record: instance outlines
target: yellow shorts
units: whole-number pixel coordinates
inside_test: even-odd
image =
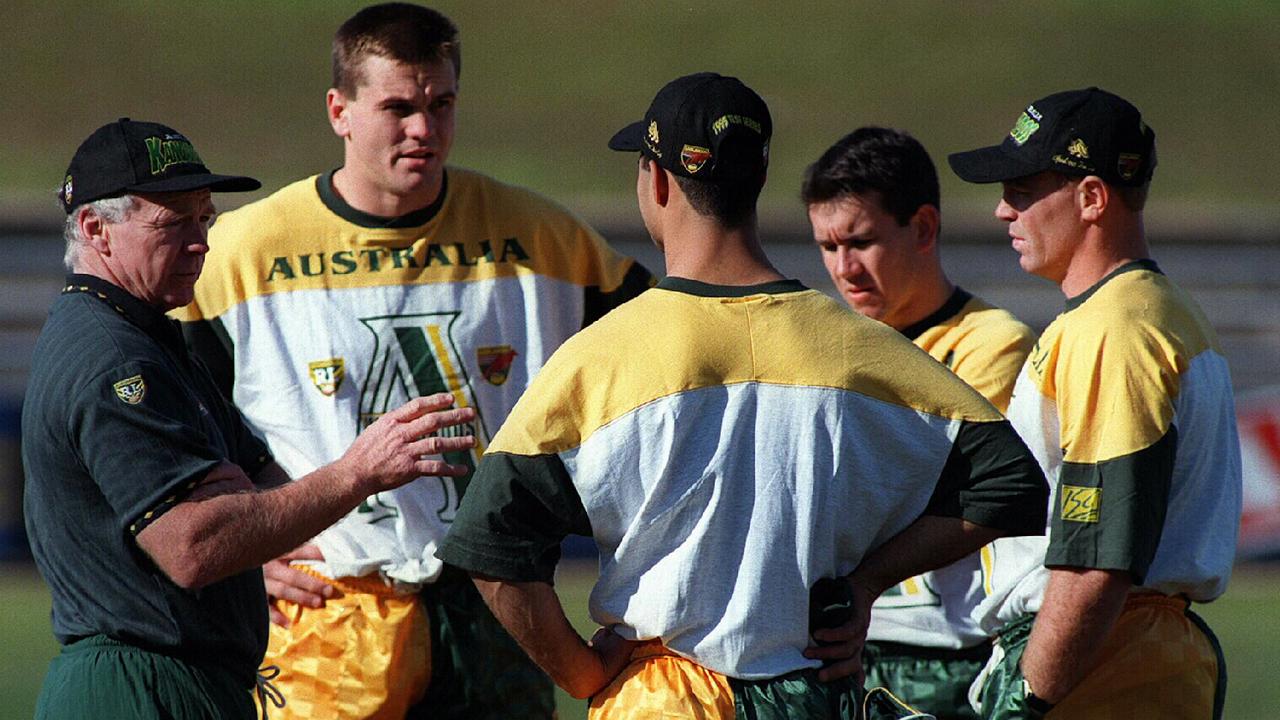
[[[702,720],[730,719],[735,717],[734,695],[726,677],[673,653],[656,640],[650,640],[633,649],[630,662],[614,680],[591,699],[588,715],[589,720],[637,720],[650,718]]]
[[[1221,657],[1216,641],[1197,617],[1189,613],[1187,600],[1176,597],[1141,594],[1130,597],[1101,650],[1101,662],[1048,715],[1049,720],[1130,720],[1134,718],[1185,719],[1206,720],[1221,711],[1220,687]]]
[[[322,608],[312,609],[276,598],[275,607],[291,620],[290,628],[271,624],[269,643],[263,665],[280,667],[280,673],[272,682],[287,702],[283,709],[269,708],[271,719],[351,720],[356,719],[404,719],[407,708],[423,696],[431,676],[430,620],[418,596],[398,594],[377,577],[329,579],[299,565],[294,567],[329,582],[337,591]]]

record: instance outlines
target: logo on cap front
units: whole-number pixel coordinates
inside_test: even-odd
[[[1067,151],[1073,156],[1082,159],[1087,159],[1089,155],[1087,146],[1081,138],[1077,138],[1068,145]]]
[[[188,140],[180,135],[170,135],[163,138],[155,136],[145,138],[144,142],[147,149],[151,175],[159,175],[174,164],[190,164],[203,165],[204,163]]]
[[[660,140],[658,125],[655,119],[650,121],[644,141],[649,151],[659,158],[662,158],[662,153],[658,145]]]
[[[711,157],[711,153],[709,149],[687,144],[683,146],[681,153],[681,162],[684,168],[691,174],[696,174],[705,164]]]
[[[1039,128],[1040,124],[1033,118],[1031,113],[1035,113],[1038,118],[1039,114],[1035,111],[1033,106],[1029,106],[1027,110],[1022,113],[1011,130],[1010,135],[1018,146],[1022,146]]]
[[[72,205],[73,189],[73,181],[72,177],[69,173],[65,178],[62,190],[63,202],[67,205]]]

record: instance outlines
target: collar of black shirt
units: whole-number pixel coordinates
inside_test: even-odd
[[[120,287],[102,278],[92,275],[72,273],[67,276],[63,293],[84,293],[106,303],[131,323],[157,339],[178,348],[185,348],[178,322],[170,318],[162,311],[139,299]]]

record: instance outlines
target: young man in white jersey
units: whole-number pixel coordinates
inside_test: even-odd
[[[448,164],[462,61],[456,28],[448,18],[429,8],[393,2],[364,8],[339,27],[333,43],[333,84],[326,97],[329,122],[345,148],[341,167],[288,185],[268,198],[223,216],[211,233],[211,252],[193,304],[181,312],[191,344],[212,362],[228,392],[283,465],[296,475],[341,453],[361,429],[402,400],[448,388],[460,406],[475,408],[477,451],[452,453],[448,460],[471,468],[529,380],[560,343],[602,314],[650,285],[647,271],[610,249],[597,234],[566,211],[535,194]],[[493,619],[465,575],[444,567],[434,555],[469,481],[467,477],[418,482],[398,492],[375,495],[312,542],[267,567],[268,591],[275,599],[268,662],[279,665],[285,717],[388,717],[549,718],[555,712],[551,685]]]
[[[1002,144],[949,156],[951,167],[963,180],[1004,186],[995,214],[1006,222],[1022,269],[1059,285],[1067,307],[1041,335],[1016,385],[1007,415],[1039,459],[1052,486],[1049,539],[994,542],[993,591],[979,609],[979,620],[999,634],[996,649],[971,697],[984,717],[1118,718],[1122,717],[1221,718],[1226,672],[1219,646],[1206,625],[1190,610],[1191,603],[1212,601],[1225,590],[1233,559],[1241,502],[1241,469],[1230,378],[1216,335],[1193,300],[1170,281],[1150,257],[1142,213],[1156,162],[1155,136],[1132,103],[1096,87],[1053,94],[1027,106]]]
[[[893,327],[1005,412],[1018,373],[1035,340],[1031,330],[1012,315],[953,285],[943,267],[938,243],[941,225],[939,183],[934,165],[923,145],[903,130],[863,126],[837,141],[807,170],[801,191],[822,259],[839,294],[853,310]],[[875,601],[863,660],[869,686],[884,686],[941,719],[976,718],[967,699],[969,686],[990,656],[990,635],[972,619],[972,609],[985,595],[983,559],[991,559],[979,551],[941,569],[900,582]]]
[[[871,599],[901,579],[960,558],[997,536],[1040,531],[1047,489],[1031,455],[992,405],[898,333],[778,274],[759,244],[755,203],[764,184],[772,126],[768,108],[758,95],[735,78],[703,72],[673,80],[658,93],[643,119],[616,133],[609,147],[639,154],[636,189],[642,220],[666,260],[668,278],[561,346],[491,443],[440,557],[471,572],[496,615],[554,680],[576,697],[592,697],[592,718],[848,718],[923,717],[879,691],[864,695],[857,670]],[[567,622],[552,584],[560,541],[568,534],[592,535],[601,549],[601,574],[591,597],[591,615],[602,627],[588,645]],[[848,623],[828,622],[843,607]]]

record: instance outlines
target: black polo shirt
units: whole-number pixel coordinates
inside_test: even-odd
[[[55,301],[36,345],[22,415],[22,450],[25,474],[24,517],[34,557],[53,594],[52,630],[62,644],[99,634],[162,653],[220,665],[251,685],[267,643],[267,610],[261,570],[254,568],[192,592],[180,588],[155,566],[136,543],[136,534],[176,503],[224,459],[239,465],[251,478],[271,461],[266,445],[251,433],[237,410],[222,398],[204,366],[189,356],[176,322],[118,287],[94,276],[70,275],[62,295]]]

